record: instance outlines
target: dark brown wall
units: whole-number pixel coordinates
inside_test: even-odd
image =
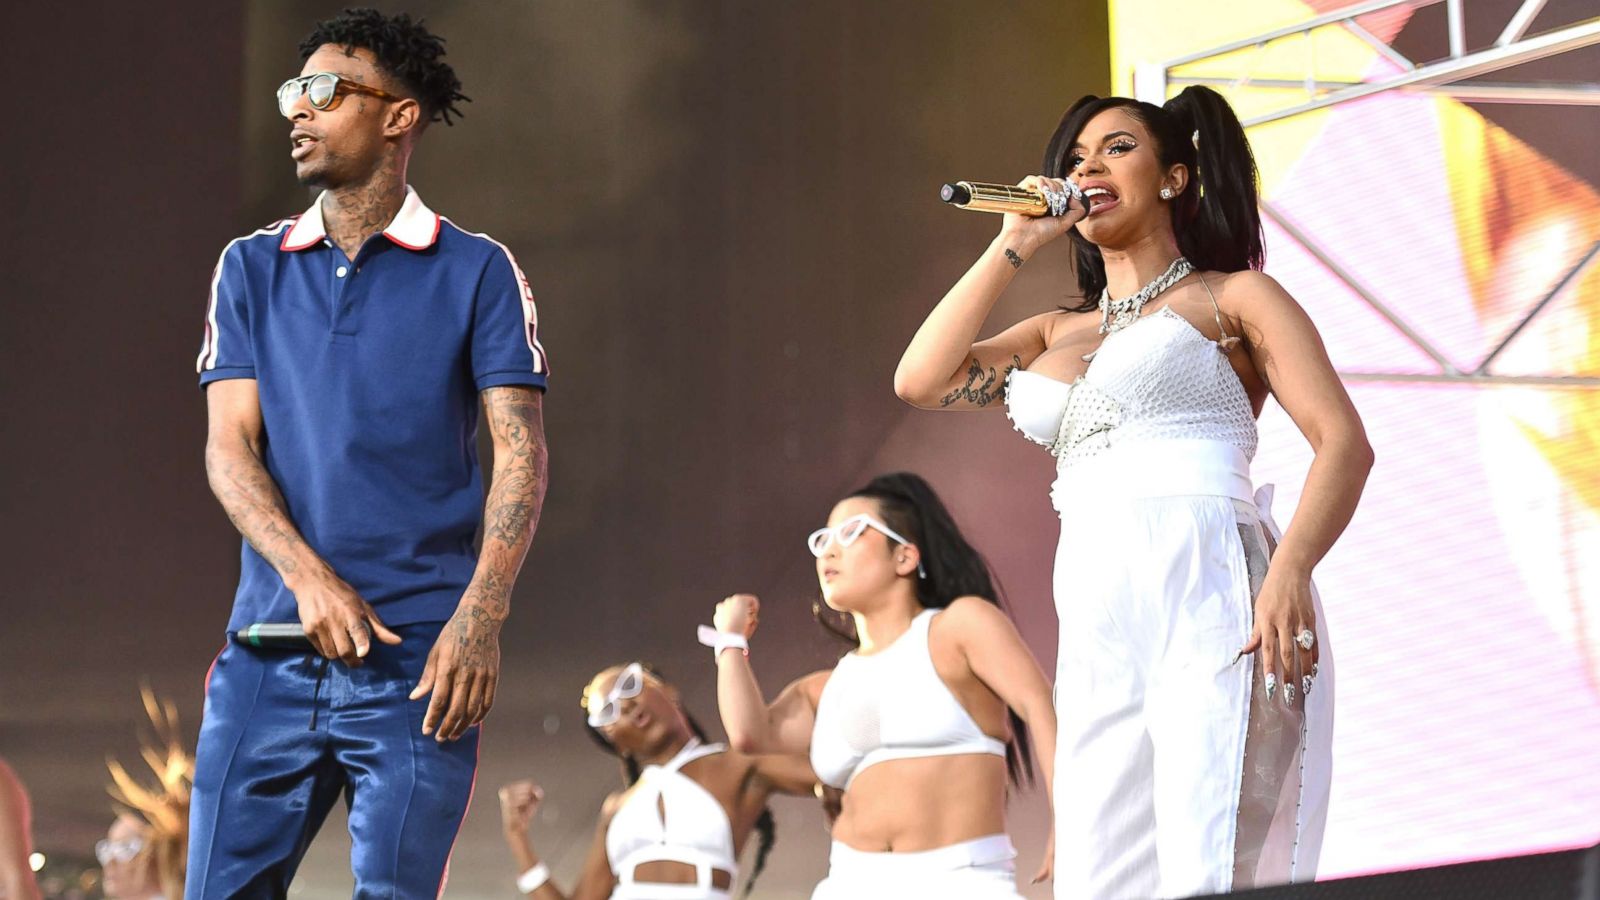
[[[236,556],[200,471],[204,411],[191,374],[207,279],[226,236],[239,222],[243,11],[234,5],[190,1],[158,4],[12,4],[6,10],[4,161],[0,280],[0,430],[0,571],[0,750],[34,789],[40,844],[87,852],[109,821],[104,758],[113,751],[132,764],[142,675],[181,702],[191,728],[198,720],[201,676],[221,642],[219,614]]]
[[[985,246],[999,221],[940,207],[936,188],[948,178],[1014,179],[1035,169],[1044,139],[1072,98],[1105,88],[1104,11],[1100,4],[885,2],[411,3],[442,34],[473,101],[462,124],[428,133],[410,178],[434,208],[511,246],[532,280],[554,371],[548,405],[553,487],[504,638],[505,680],[485,737],[478,798],[457,848],[452,894],[506,894],[511,866],[496,835],[493,786],[523,772],[546,781],[555,815],[541,824],[542,847],[562,874],[570,873],[615,769],[579,733],[577,693],[596,668],[644,657],[674,676],[700,718],[715,724],[710,660],[691,632],[725,593],[753,589],[768,603],[755,658],[770,690],[838,654],[808,617],[816,582],[802,540],[842,492],[882,469],[912,467],[929,475],[1000,570],[1036,650],[1048,665],[1054,650],[1048,579],[1055,529],[1045,495],[1050,460],[1011,434],[1003,416],[918,414],[896,400],[889,385],[897,356],[924,313]],[[194,1],[168,22],[142,17],[96,24],[89,64],[68,73],[66,105],[24,94],[46,144],[20,179],[27,227],[8,240],[5,346],[7,569],[0,749],[39,790],[41,832],[80,845],[105,823],[103,752],[129,754],[141,674],[198,719],[201,675],[218,647],[236,572],[236,539],[206,490],[200,463],[204,407],[191,375],[208,275],[225,240],[308,205],[293,178],[271,90],[300,66],[293,45],[334,3],[256,1],[230,17]],[[824,869],[821,816],[798,800],[780,811],[780,844],[760,895],[800,896]],[[1008,322],[1053,303],[1067,290],[1063,254],[1032,262],[996,314]],[[342,828],[332,822],[306,866],[308,887],[347,897]],[[1034,850],[1042,817],[1036,797],[1017,812]],[[23,52],[53,60],[62,45],[45,40]]]

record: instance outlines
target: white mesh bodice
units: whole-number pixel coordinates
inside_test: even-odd
[[[1248,396],[1222,349],[1168,306],[1105,338],[1087,371],[1068,392],[1008,391],[1008,410],[1015,423],[1048,421],[1053,411],[1031,407],[1064,401],[1059,429],[1050,450],[1061,470],[1120,444],[1169,439],[1209,440],[1230,444],[1252,460],[1257,444],[1256,422]]]

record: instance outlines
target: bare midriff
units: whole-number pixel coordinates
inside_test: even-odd
[[[854,849],[867,852],[919,852],[1005,832],[1004,810],[1007,772],[1005,759],[988,753],[889,760],[860,771],[843,797],[842,811],[833,829],[833,839]]]
[[[634,879],[636,883],[675,884],[692,884],[697,883],[698,874],[695,866],[680,862],[665,860],[657,860],[639,864],[634,869]],[[718,869],[712,869],[712,886],[722,890],[730,890],[733,881],[731,873]]]

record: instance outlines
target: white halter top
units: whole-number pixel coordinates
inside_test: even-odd
[[[930,623],[940,610],[928,608],[914,618],[907,632],[887,647],[867,657],[851,653],[842,658],[826,683],[818,704],[810,750],[813,769],[825,784],[847,790],[856,776],[876,763],[897,759],[966,754],[1006,755],[1005,743],[984,733],[937,673],[929,652],[928,637]]]
[[[1167,306],[1106,337],[1085,374],[1069,384],[1021,369],[1012,371],[1006,381],[1007,412],[1019,433],[1048,448],[1062,470],[1116,446],[1163,440],[1198,440],[1225,443],[1242,453],[1246,461],[1253,459],[1257,444],[1256,422],[1250,400],[1220,343],[1211,340]]]
[[[713,885],[713,872],[719,869],[731,875],[730,884],[737,880],[738,868],[731,826],[725,808],[707,789],[680,771],[684,765],[696,759],[725,752],[726,746],[692,739],[667,764],[646,766],[624,804],[614,813],[606,832],[606,854],[618,881],[611,900],[727,900],[728,892]],[[696,884],[638,883],[633,874],[642,863],[672,861],[696,867]]]

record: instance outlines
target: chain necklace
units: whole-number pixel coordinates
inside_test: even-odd
[[[1173,261],[1165,272],[1147,284],[1134,294],[1115,300],[1111,299],[1108,288],[1103,292],[1098,304],[1102,315],[1102,323],[1098,332],[1103,335],[1114,333],[1130,325],[1139,318],[1143,307],[1160,294],[1193,271],[1193,266],[1186,258],[1179,256]]]

